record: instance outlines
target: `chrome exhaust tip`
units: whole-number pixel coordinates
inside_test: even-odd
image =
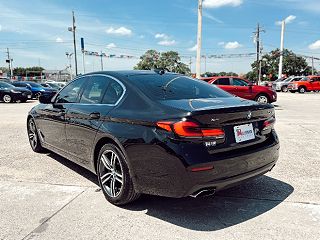
[[[216,190],[214,189],[216,188],[208,188],[204,189],[201,189],[197,191],[190,195],[191,197],[196,198],[201,197],[205,197],[214,195]]]

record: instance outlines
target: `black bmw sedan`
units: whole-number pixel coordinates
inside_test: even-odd
[[[14,102],[16,101],[25,102],[29,99],[31,99],[31,91],[25,88],[19,88],[12,85],[6,82],[0,81],[0,101],[2,101],[6,103]]]
[[[140,194],[151,194],[177,198],[189,196],[194,197],[211,194],[224,188],[229,187],[270,171],[275,166],[279,152],[279,140],[274,129],[275,115],[273,106],[269,104],[262,104],[232,96],[215,86],[179,74],[150,71],[120,71],[118,72],[98,72],[80,76],[71,82],[52,98],[44,95],[40,97],[40,103],[30,111],[27,120],[27,129],[30,143],[33,150],[39,152],[49,149],[88,169],[96,174],[102,190],[107,200],[116,205],[126,204],[138,198]]]

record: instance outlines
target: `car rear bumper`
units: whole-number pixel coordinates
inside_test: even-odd
[[[126,149],[129,157],[135,187],[138,192],[149,194],[180,198],[188,196],[200,190],[209,188],[217,190],[217,191],[240,183],[251,178],[261,175],[271,170],[274,166],[279,156],[279,141],[274,131],[274,140],[265,145],[253,146],[248,150],[239,151],[229,156],[222,159],[216,159],[214,154],[210,154],[207,159],[201,159],[202,164],[196,164],[188,166],[184,163],[183,158],[184,153],[180,151],[178,156],[168,149],[164,149],[158,145],[144,145],[144,152],[149,154],[139,155],[138,161],[138,146],[134,146],[135,149]],[[211,170],[195,172],[191,169],[204,167],[206,166],[214,166]],[[198,158],[204,158],[200,154]]]

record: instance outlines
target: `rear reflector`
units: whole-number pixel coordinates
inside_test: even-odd
[[[207,137],[224,138],[225,134],[223,130],[218,128],[216,129],[204,129],[200,127],[197,123],[190,121],[182,121],[176,122],[160,121],[162,122],[157,122],[157,126],[161,128],[170,132],[173,130],[176,134],[182,137],[200,137],[198,138]]]
[[[203,166],[205,167],[201,167],[191,168],[191,171],[194,172],[206,171],[214,169],[214,166]]]

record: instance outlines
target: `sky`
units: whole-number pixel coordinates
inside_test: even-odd
[[[134,56],[132,58],[103,58],[104,70],[132,69],[139,60],[139,56],[149,49],[154,49],[161,52],[171,50],[178,51],[182,57],[182,61],[191,66],[192,71],[195,72],[195,66],[198,0],[164,0],[160,1],[150,0],[119,0],[115,1],[103,0],[79,0],[75,1],[57,0],[34,0],[22,1],[12,0],[8,1],[0,0],[0,52],[1,66],[6,66],[6,48],[9,48],[14,67],[21,66],[40,66],[52,70],[58,70],[65,69],[68,63],[66,52],[73,52],[72,33],[67,30],[72,24],[72,11],[75,11],[79,72],[83,72],[83,63],[80,48],[80,37],[85,38],[85,50],[90,51],[101,51],[107,54],[124,55]],[[250,65],[256,57],[228,58],[209,58],[210,55],[255,53],[254,33],[258,22],[265,31],[261,35],[263,52],[267,52],[280,46],[280,34],[281,28],[279,21],[286,20],[285,47],[299,54],[320,57],[320,0],[203,0],[203,31],[202,54],[207,56],[206,61],[202,58],[202,72],[207,71],[215,72],[226,71],[233,71],[239,73],[245,73],[251,69]],[[101,70],[100,57],[85,56],[85,72]],[[315,61],[315,67],[320,69],[320,61]]]

